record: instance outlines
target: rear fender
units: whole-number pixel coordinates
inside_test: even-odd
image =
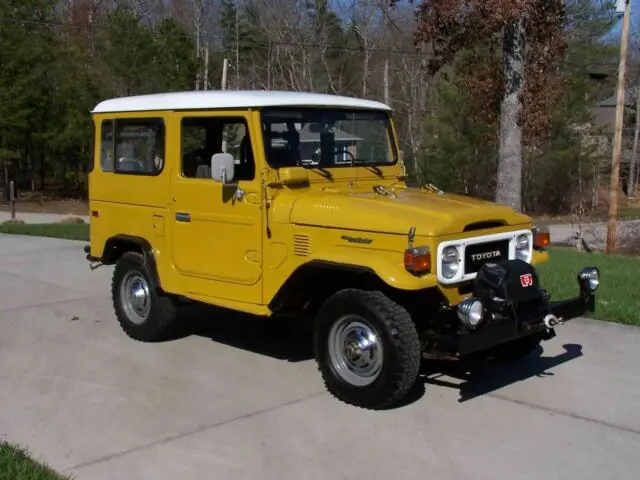
[[[116,263],[123,254],[132,251],[138,252],[142,254],[151,276],[152,287],[158,291],[162,290],[161,282],[153,249],[150,243],[144,238],[128,235],[120,234],[109,238],[105,243],[102,253],[102,257],[97,260],[106,265],[111,265]]]

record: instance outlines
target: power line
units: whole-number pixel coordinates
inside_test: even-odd
[[[375,53],[383,53],[408,56],[416,58],[433,58],[432,54],[411,50],[387,49],[378,48],[350,47],[342,45],[313,43],[277,41],[245,40],[232,41],[233,44],[237,43],[242,46],[255,46],[282,47],[320,49],[336,51],[364,53],[362,52]],[[70,28],[83,30],[94,29],[105,29],[109,26],[96,24],[92,25],[45,21],[4,18],[0,18],[0,23],[6,23],[17,24],[25,26],[29,25],[33,25],[64,28]],[[612,61],[594,62],[590,62],[586,64],[580,64],[569,62],[564,59],[563,63],[568,66],[581,67],[617,66],[617,62]],[[222,41],[226,40],[223,36],[206,34],[200,35],[200,39]],[[198,35],[180,34],[181,38],[197,39]],[[156,36],[163,36],[160,32],[149,30],[150,34]]]
[[[396,54],[402,54],[427,57],[431,54],[416,51],[373,48],[350,47],[338,45],[326,44],[297,43],[293,42],[278,41],[240,40],[238,44],[250,46],[252,45],[275,46],[309,48],[321,48],[329,50],[335,50],[359,52],[363,51]],[[0,18],[0,23],[9,23],[25,25],[36,25],[54,27],[81,29],[106,29],[107,25],[91,25],[44,21],[14,19]],[[222,35],[200,35],[201,39],[222,41],[226,40]],[[198,38],[198,35],[182,34],[179,37],[194,39]],[[161,36],[160,32],[150,31],[149,33],[157,36]],[[232,43],[236,43],[235,39]]]

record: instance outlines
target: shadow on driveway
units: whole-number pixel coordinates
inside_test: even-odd
[[[533,377],[543,377],[555,375],[549,370],[582,356],[582,346],[577,344],[564,344],[564,353],[554,356],[543,356],[543,347],[539,346],[536,350],[526,357],[516,362],[503,364],[496,361],[490,361],[467,365],[442,362],[441,366],[431,363],[422,376],[424,383],[459,389],[460,393],[459,402],[465,402],[483,395],[488,394],[515,383],[524,381]],[[444,375],[463,382],[459,383],[442,379]]]
[[[312,340],[312,333],[307,325],[307,322],[285,318],[263,318],[206,305],[195,304],[180,308],[180,329],[171,340],[175,340],[188,336],[195,335],[210,339],[214,342],[290,362],[299,362],[313,359]]]
[[[278,359],[293,362],[309,361],[314,358],[312,344],[312,333],[308,322],[286,318],[266,319],[204,305],[190,305],[181,310],[181,329],[172,340],[192,335],[208,338],[215,342]],[[556,356],[544,356],[542,346],[538,347],[533,353],[517,362],[505,365],[493,360],[470,362],[444,361],[423,361],[420,377],[414,388],[401,404],[395,406],[394,409],[409,405],[421,399],[425,392],[425,385],[432,385],[457,389],[460,393],[459,402],[465,402],[496,391],[515,383],[524,381],[533,377],[544,377],[553,375],[552,369],[582,356],[582,346],[577,344],[565,344],[563,353]]]

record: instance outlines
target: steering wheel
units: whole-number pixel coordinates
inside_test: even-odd
[[[352,160],[353,161],[357,160],[356,159],[355,155],[354,155],[348,150],[345,148],[341,148],[343,149],[338,149],[334,150],[333,155],[334,156],[339,153],[346,153],[351,156]]]

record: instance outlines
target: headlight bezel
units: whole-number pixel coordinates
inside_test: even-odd
[[[515,258],[524,261],[528,263],[531,261],[533,248],[530,238],[527,234],[521,234],[516,237],[515,242]],[[523,239],[526,243],[525,246],[521,248],[520,244]]]
[[[460,251],[459,247],[455,245],[451,245],[443,249],[442,254],[440,258],[440,265],[442,270],[442,274],[446,279],[450,280],[456,277],[460,269],[461,260]],[[456,257],[445,262],[445,258],[449,250],[449,252],[453,251]],[[446,274],[446,270],[445,263],[447,266],[451,266],[455,265],[455,269],[451,272],[451,276]]]

